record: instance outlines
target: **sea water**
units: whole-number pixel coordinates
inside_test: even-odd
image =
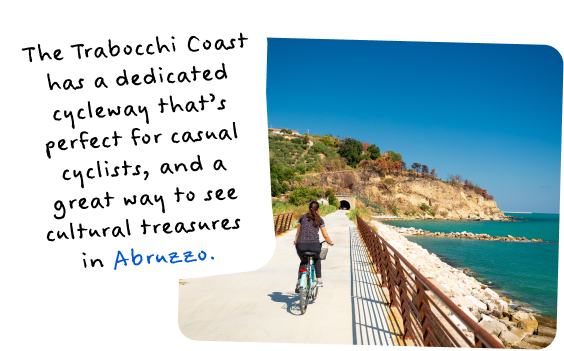
[[[556,318],[557,306],[558,245],[559,239],[559,214],[532,214],[504,213],[515,217],[516,222],[482,221],[420,220],[396,221],[384,221],[385,223],[399,227],[412,227],[433,232],[460,232],[464,231],[479,234],[487,233],[491,236],[508,236],[542,239],[543,243],[531,242],[508,242],[425,236],[406,236],[407,239],[438,255],[446,262],[455,266],[469,268],[477,274],[474,278],[496,290],[503,290],[512,301],[530,304],[533,311],[547,317]]]

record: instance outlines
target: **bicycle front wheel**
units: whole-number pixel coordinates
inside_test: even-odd
[[[309,301],[309,295],[310,285],[309,274],[307,277],[306,283],[307,282],[305,286],[301,287],[300,288],[299,298],[301,314],[305,314]]]

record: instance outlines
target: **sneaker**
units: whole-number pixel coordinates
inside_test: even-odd
[[[323,287],[323,282],[318,280],[317,283],[317,287]]]

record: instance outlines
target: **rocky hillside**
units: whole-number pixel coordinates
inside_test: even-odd
[[[384,212],[413,218],[441,219],[446,218],[458,220],[509,220],[498,208],[495,201],[486,199],[472,190],[466,188],[461,184],[455,185],[440,180],[402,175],[388,175],[383,178],[376,175],[366,174],[361,171],[344,171],[332,173],[321,173],[309,176],[301,181],[303,185],[321,186],[325,189],[332,188],[338,193],[346,193],[358,195],[367,202],[380,206]]]

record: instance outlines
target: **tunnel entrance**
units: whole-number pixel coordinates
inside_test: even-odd
[[[341,200],[339,206],[339,208],[345,210],[349,210],[351,207],[350,203],[346,200]]]

